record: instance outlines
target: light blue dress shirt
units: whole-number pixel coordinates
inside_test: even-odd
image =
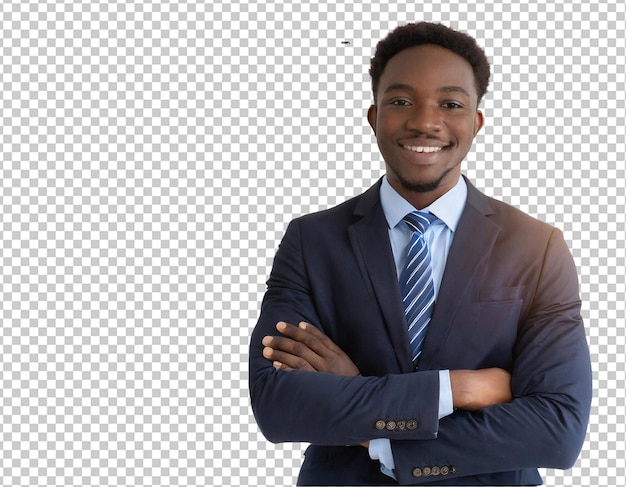
[[[407,250],[412,230],[402,221],[405,215],[416,210],[432,213],[439,218],[425,230],[424,237],[427,243],[431,259],[432,275],[436,300],[442,279],[451,243],[466,202],[467,194],[467,185],[461,176],[456,185],[450,190],[426,208],[416,209],[393,189],[385,176],[382,182],[380,193],[381,204],[388,224],[389,235],[398,277],[406,265]],[[396,478],[393,472],[395,465],[389,439],[372,439],[369,446],[369,454],[372,459],[379,460],[381,465],[381,471],[387,475]],[[449,370],[441,370],[440,375],[439,408],[439,419],[453,413],[453,401],[449,374]]]

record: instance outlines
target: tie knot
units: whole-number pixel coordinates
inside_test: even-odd
[[[412,231],[417,231],[423,234],[431,223],[438,219],[436,216],[430,213],[415,211],[408,214],[402,219],[409,225]]]

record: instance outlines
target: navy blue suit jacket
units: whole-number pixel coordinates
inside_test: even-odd
[[[569,468],[574,464],[584,440],[591,402],[591,366],[581,315],[577,271],[560,231],[478,191],[468,182],[468,199],[452,244],[417,372],[412,368],[406,324],[386,222],[379,199],[380,181],[368,191],[332,209],[302,217],[291,222],[277,252],[260,315],[250,343],[250,391],[253,410],[260,429],[271,442],[301,441],[310,443],[299,478],[300,485],[372,485],[397,483],[379,472],[379,463],[370,459],[367,450],[357,444],[376,438],[390,438],[399,483],[437,485],[536,485],[542,483],[536,467]],[[262,355],[262,337],[275,334],[277,321],[307,322],[317,326],[351,357],[363,376],[351,377],[304,371],[277,371]],[[510,403],[489,407],[477,412],[459,410],[438,421],[439,369],[478,369],[498,366],[511,372],[514,399]]]

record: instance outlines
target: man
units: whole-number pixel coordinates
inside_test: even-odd
[[[589,355],[581,317],[576,269],[561,232],[479,192],[461,173],[461,164],[484,120],[478,106],[488,86],[490,64],[472,38],[438,24],[420,23],[400,27],[378,44],[371,66],[374,102],[367,115],[386,165],[386,175],[365,193],[335,208],[296,219],[289,226],[277,252],[260,316],[250,344],[250,388],[253,410],[262,431],[271,442],[310,441],[298,482],[302,485],[541,485],[537,467],[570,468],[577,458],[585,436],[591,400],[591,376]]]

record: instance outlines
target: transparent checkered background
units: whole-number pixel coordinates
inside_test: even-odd
[[[0,3],[1,109],[0,480],[2,486],[294,485],[305,445],[272,445],[260,435],[250,411],[247,389],[247,349],[274,252],[290,218],[337,204],[367,188],[383,173],[383,165],[364,115],[371,99],[367,69],[376,41],[402,22],[421,20],[441,21],[476,36],[493,63],[493,80],[483,106],[487,123],[464,167],[477,187],[563,229],[579,267],[586,324],[594,364],[596,393],[587,441],[575,467],[568,471],[542,470],[547,486],[626,486],[625,312],[626,170],[626,6],[620,1],[441,2],[236,1],[188,2],[4,2]]]

